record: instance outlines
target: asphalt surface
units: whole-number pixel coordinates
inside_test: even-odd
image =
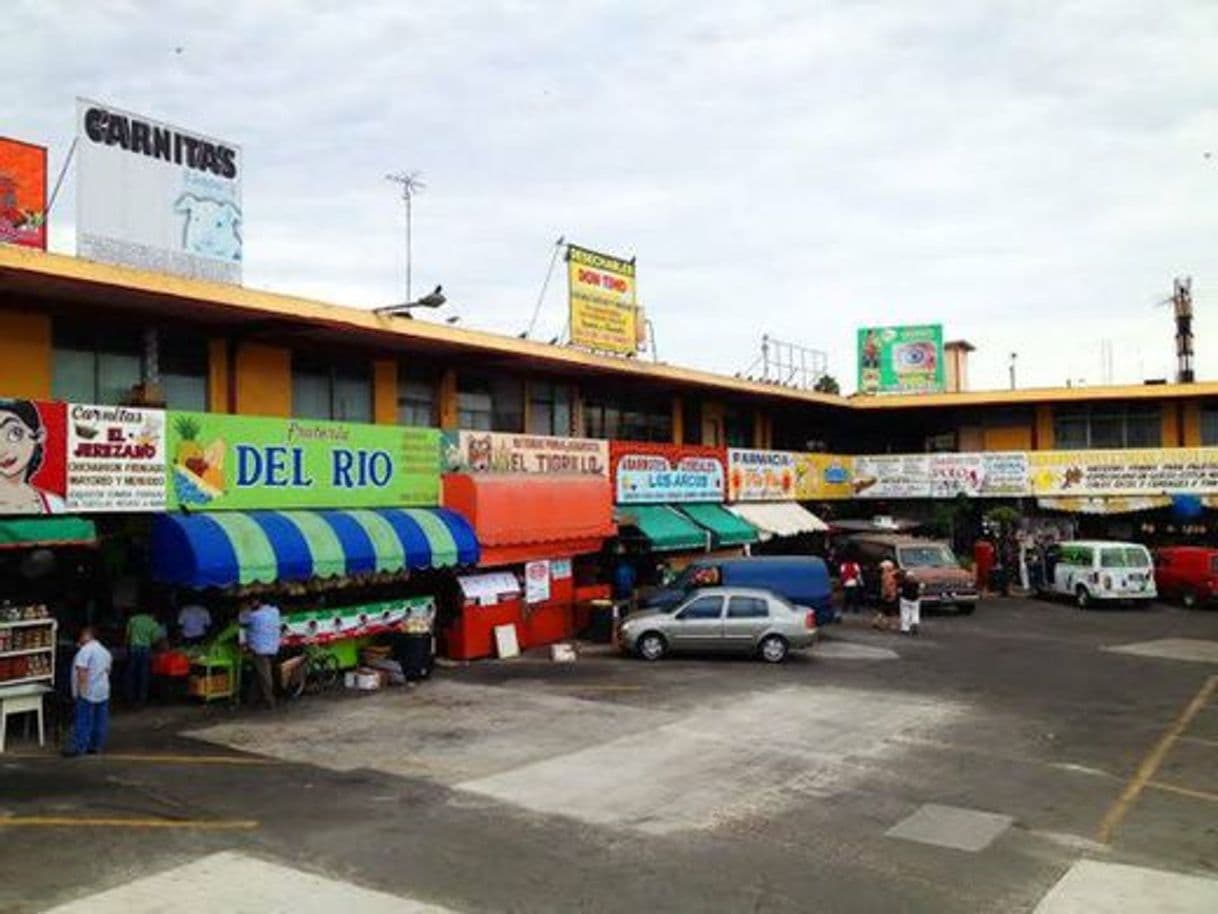
[[[227,851],[331,880],[352,893],[369,890],[451,911],[823,911],[1032,912],[1080,860],[1127,864],[1173,874],[1218,876],[1218,611],[1091,610],[1027,600],[993,599],[970,617],[930,616],[917,639],[872,631],[861,617],[833,627],[823,645],[778,667],[732,658],[674,658],[651,664],[593,650],[571,665],[534,658],[439,669],[434,680],[414,689],[307,699],[274,713],[183,706],[116,715],[108,755],[68,761],[13,738],[0,766],[0,911],[138,909],[98,894]],[[181,882],[183,897],[164,899],[166,910],[196,910]],[[1189,884],[1204,895],[1211,883],[1203,878]]]

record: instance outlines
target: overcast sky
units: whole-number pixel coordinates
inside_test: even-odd
[[[74,96],[84,95],[237,143],[244,149],[245,285],[365,307],[401,300],[404,268],[402,207],[384,173],[418,168],[429,186],[415,205],[415,294],[441,282],[462,325],[516,334],[528,324],[556,238],[638,258],[638,293],[653,319],[662,360],[730,373],[749,367],[764,332],[829,353],[831,371],[854,388],[854,328],[877,323],[943,322],[947,335],[974,342],[973,387],[1006,386],[1008,353],[1017,352],[1020,386],[1103,381],[1099,341],[1112,340],[1116,382],[1167,376],[1174,370],[1170,312],[1153,307],[1180,273],[1195,276],[1200,376],[1218,377],[1218,9],[1214,0],[978,3],[974,0],[866,2],[539,2],[141,3],[9,0],[0,68],[0,133],[50,145],[52,171],[61,165],[74,131]],[[51,249],[75,253],[71,175],[51,219]],[[537,335],[549,339],[565,324],[565,276],[557,272],[545,300]]]

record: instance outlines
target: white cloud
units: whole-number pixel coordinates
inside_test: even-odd
[[[1218,7],[1203,0],[1150,8],[1140,3],[755,3],[306,3],[212,4],[24,2],[8,15],[15,41],[0,62],[8,134],[49,142],[57,165],[71,140],[73,95],[84,94],[242,143],[245,152],[247,284],[371,306],[401,297],[401,208],[384,172],[420,168],[429,184],[416,205],[415,288],[443,282],[466,324],[514,333],[526,325],[556,236],[639,256],[640,286],[666,359],[731,372],[752,362],[762,331],[827,350],[838,376],[852,377],[854,327],[867,322],[938,321],[978,345],[973,378],[978,385],[1004,385],[1008,352],[1019,351],[1021,383],[1100,380],[1099,339],[1113,340],[1119,381],[1171,373],[1171,318],[1151,307],[1178,273],[1196,276],[1200,372],[1218,376],[1218,273],[1214,260],[1218,163],[1202,154],[1218,144],[1218,59],[1212,53]],[[53,246],[71,251],[71,183],[51,222]],[[561,277],[548,295],[541,332],[555,334],[564,322]]]

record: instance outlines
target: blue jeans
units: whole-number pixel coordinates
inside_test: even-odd
[[[128,703],[142,705],[147,702],[151,672],[151,649],[147,647],[129,647],[124,684],[125,696]]]
[[[103,749],[108,730],[108,701],[92,702],[82,698],[76,698],[75,706],[72,748],[75,753],[99,752]]]

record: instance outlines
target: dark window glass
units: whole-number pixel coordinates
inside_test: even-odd
[[[208,354],[206,344],[202,339],[189,340],[170,337],[162,332],[158,348],[159,378],[166,405],[170,409],[205,411],[208,407]]]
[[[1201,420],[1200,427],[1202,445],[1218,445],[1218,405],[1207,405],[1201,409]]]
[[[370,367],[366,364],[352,363],[337,365],[307,356],[294,356],[292,368],[293,397],[292,410],[294,418],[359,422],[372,422],[372,383]]]
[[[529,385],[529,414],[527,431],[531,434],[544,435],[567,436],[571,435],[570,396],[567,385],[541,381],[531,381]]]
[[[769,614],[768,604],[765,599],[753,597],[731,597],[728,604],[728,618],[766,618]]]
[[[437,425],[436,412],[436,385],[433,379],[419,374],[413,375],[404,373],[399,376],[398,395],[398,422],[405,425],[418,426],[433,426]]]
[[[720,617],[722,610],[723,598],[719,596],[704,596],[696,599],[689,604],[680,612],[678,617],[683,620],[700,619],[716,619]]]
[[[115,405],[129,400],[132,388],[142,381],[142,331],[136,328],[121,327],[98,331],[62,327],[57,324],[53,327],[52,394],[55,399],[110,405]]]
[[[509,377],[498,377],[492,380],[492,427],[495,432],[522,432],[524,428],[524,386],[521,380]]]
[[[492,429],[492,399],[490,383],[487,379],[479,377],[460,376],[458,380],[458,424],[461,429],[488,431]]]
[[[1091,407],[1079,406],[1060,407],[1054,411],[1054,447],[1058,449],[1084,449],[1160,447],[1162,439],[1162,411],[1159,404],[1135,404],[1129,405],[1102,403]]]
[[[702,414],[701,403],[687,396],[682,403],[682,418],[683,444],[702,445]]]
[[[593,393],[586,397],[584,405],[584,433],[587,437],[642,441],[672,442],[672,403],[666,399],[642,396],[627,393],[617,394]]]
[[[754,444],[754,418],[751,412],[745,409],[729,408],[724,413],[724,433],[727,447],[753,448]]]

